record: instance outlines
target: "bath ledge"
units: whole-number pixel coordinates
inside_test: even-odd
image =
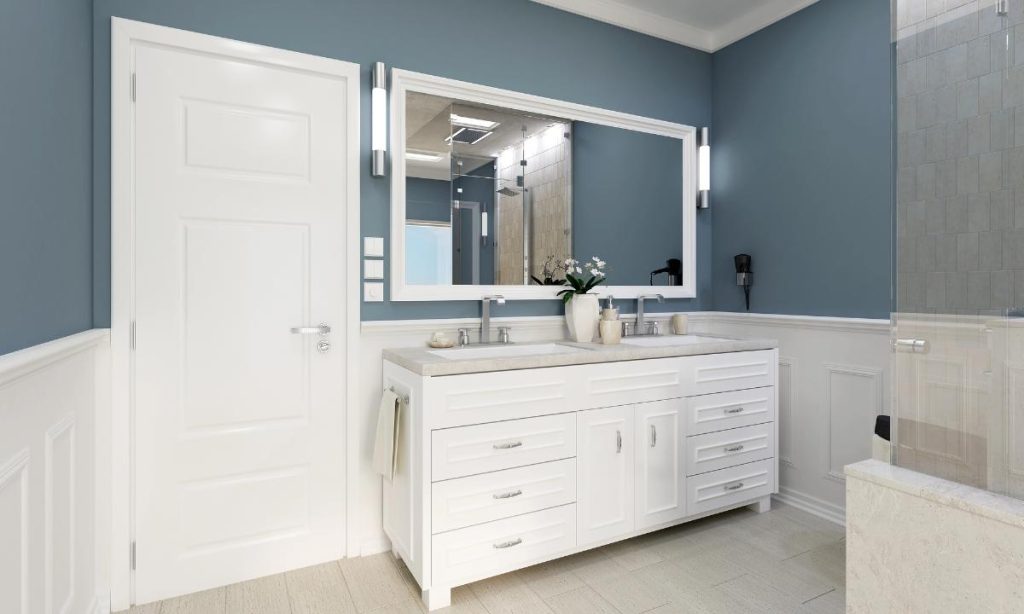
[[[848,477],[870,482],[944,505],[1011,525],[1020,528],[1024,528],[1024,501],[985,490],[907,469],[876,460],[867,460],[844,467]]]

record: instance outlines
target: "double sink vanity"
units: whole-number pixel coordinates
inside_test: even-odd
[[[454,587],[744,505],[766,511],[777,486],[777,351],[774,342],[683,335],[638,337],[613,346],[563,342],[474,346],[443,350],[416,348],[384,350],[383,385],[407,399],[399,415],[396,474],[384,483],[384,527],[395,555],[403,560],[423,590],[424,601],[430,610],[447,606]]]

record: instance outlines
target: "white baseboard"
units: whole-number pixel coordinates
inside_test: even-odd
[[[361,542],[360,556],[368,556],[385,552],[390,552],[391,548],[391,542],[382,531],[378,536],[372,537]]]
[[[779,494],[773,495],[774,499],[823,519],[845,527],[845,509],[809,495],[781,487]]]

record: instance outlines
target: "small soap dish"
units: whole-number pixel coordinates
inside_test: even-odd
[[[455,341],[447,336],[443,331],[437,331],[432,334],[431,338],[428,342],[429,347],[437,349],[447,349],[455,346]]]

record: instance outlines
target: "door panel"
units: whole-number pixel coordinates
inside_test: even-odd
[[[683,518],[686,512],[685,501],[685,459],[682,447],[685,441],[682,414],[685,409],[685,399],[643,403],[635,407],[636,444],[636,528],[643,528]]]
[[[345,278],[347,182],[350,113],[347,78],[211,54],[137,44],[134,50],[137,100],[134,107],[135,239],[135,388],[137,604],[341,558],[345,544]],[[322,324],[332,326],[329,335],[292,334],[291,328]]]
[[[578,448],[578,472],[579,545],[583,546],[629,533],[634,527],[634,451],[633,406],[623,406],[580,412],[578,420],[579,443]]]

